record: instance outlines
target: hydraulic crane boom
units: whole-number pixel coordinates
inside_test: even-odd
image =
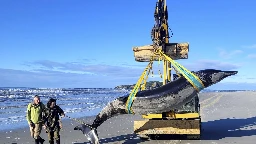
[[[167,53],[167,49],[166,48],[169,43],[169,34],[168,27],[169,29],[168,22],[168,12],[166,2],[166,0],[158,0],[158,3],[157,1],[154,14],[155,22],[151,32],[151,37],[153,42],[153,46],[155,49],[159,46],[163,47],[162,48],[163,53]],[[167,61],[163,60],[163,84],[170,82],[171,78],[170,69],[171,71],[171,64]]]
[[[158,3],[157,1],[154,14],[155,22],[155,23],[152,29],[151,36],[153,43],[158,43],[159,46],[162,46],[163,50],[163,52],[166,52],[165,44],[169,43],[169,34],[168,27],[169,29],[168,22],[168,12],[166,4],[166,0],[158,0]]]

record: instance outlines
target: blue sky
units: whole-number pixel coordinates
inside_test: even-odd
[[[152,43],[150,34],[154,21],[153,14],[156,0],[100,0],[96,1],[78,0],[74,1],[62,0],[56,0],[54,1],[47,0],[43,1],[0,1],[0,74],[0,86],[52,87],[114,87],[121,84],[131,84],[136,83],[147,63],[143,63],[135,62],[132,47],[146,45]],[[227,79],[209,88],[218,89],[256,89],[256,77],[254,76],[256,55],[256,39],[255,35],[256,15],[255,5],[256,1],[250,0],[233,0],[197,1],[185,0],[181,1],[167,0],[169,12],[169,25],[174,34],[170,42],[189,42],[190,46],[189,55],[189,59],[177,61],[190,70],[195,70],[211,68],[226,70],[239,70],[238,74]],[[153,68],[156,74],[158,70],[157,61]],[[160,80],[157,76],[148,80]]]

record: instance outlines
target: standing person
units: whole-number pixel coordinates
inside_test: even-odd
[[[56,144],[60,144],[60,137],[59,133],[62,126],[59,116],[64,117],[65,115],[63,110],[57,105],[56,104],[56,99],[51,98],[47,103],[47,107],[44,111],[44,123],[46,127],[43,127],[47,130],[46,131],[48,134],[49,143],[52,144],[54,144],[54,139],[56,140]]]
[[[43,143],[45,140],[40,137],[41,132],[42,128],[42,112],[44,111],[45,107],[45,105],[40,101],[40,97],[37,95],[35,95],[33,99],[33,102],[28,104],[27,109],[27,119],[30,129],[30,131],[31,137],[35,139],[35,144],[39,144],[39,143],[43,144]]]

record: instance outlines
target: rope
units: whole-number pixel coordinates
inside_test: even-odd
[[[151,69],[152,69],[152,65],[151,64],[150,69],[149,68],[146,76],[147,77],[143,79],[143,83],[141,87],[141,90],[145,90],[146,86],[146,82],[150,73]],[[152,70],[152,72],[153,72],[153,71]]]
[[[161,56],[159,56],[158,61],[158,68],[159,68],[158,73],[160,77],[161,78],[162,78],[162,74],[161,73],[159,66],[160,67]],[[155,54],[156,54],[156,53],[155,52]]]
[[[152,71],[152,76],[153,74],[152,66],[153,64],[154,56],[152,56],[150,60],[150,62],[148,66],[149,66],[148,69],[149,67],[148,72],[146,76],[146,78],[144,78],[143,83],[141,87],[141,90],[145,90],[146,86],[146,82],[150,73],[151,69]]]
[[[145,69],[137,82],[129,96],[126,103],[126,110],[128,114],[134,114],[134,112],[133,112],[131,107],[137,93],[141,83],[144,79],[145,76],[147,72],[151,67],[153,62],[151,60]]]
[[[181,77],[180,73],[178,73],[178,70],[174,67],[172,66],[178,76]]]

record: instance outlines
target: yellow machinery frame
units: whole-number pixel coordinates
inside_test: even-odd
[[[200,113],[185,113],[181,114],[172,112],[165,112],[161,114],[153,114],[141,115],[146,120],[138,121],[134,121],[134,132],[138,134],[143,138],[150,135],[171,134],[183,134],[188,135],[189,138],[196,139],[200,139],[201,122]],[[162,43],[160,49],[158,49],[158,57],[154,55],[157,51],[155,47],[151,45],[145,46],[148,48],[137,47],[133,49],[135,54],[135,58],[138,57],[136,54],[140,49],[146,53],[147,53],[148,58],[144,59],[143,62],[150,62],[143,74],[145,74],[147,70],[152,68],[153,61],[160,60],[163,62],[163,86],[171,81],[172,62],[178,64],[171,59],[185,59],[180,56],[185,53],[186,55],[188,52],[188,44],[179,51],[179,54],[176,50],[185,44],[179,43],[181,44],[175,43],[169,43],[168,18],[168,13],[166,4],[166,0],[158,0],[158,2],[155,11],[155,18],[158,19],[160,9],[159,8],[159,4],[163,5],[162,13],[161,26],[162,31],[164,31],[164,38],[159,31],[152,29],[152,34],[151,34],[154,39],[161,39]],[[139,85],[143,80],[144,75],[139,79],[139,82],[135,85]],[[144,78],[144,83],[141,88],[143,90],[145,89],[146,81]],[[176,57],[171,54],[174,54],[169,52],[176,51]],[[136,59],[136,61],[142,62],[142,60]],[[169,50],[167,50],[167,46],[169,46]],[[138,91],[134,90],[135,94]],[[151,58],[153,54],[155,57]],[[176,69],[174,69],[176,72],[177,73]],[[146,78],[147,80],[148,74]],[[186,77],[188,80],[190,79]]]

